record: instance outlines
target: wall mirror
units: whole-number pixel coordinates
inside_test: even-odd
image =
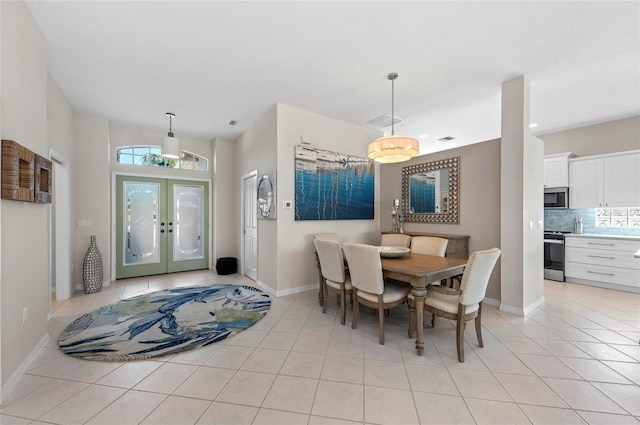
[[[459,224],[459,187],[460,161],[459,157],[455,157],[411,166],[403,167],[402,172],[402,209],[405,221],[410,222],[423,222],[447,224]]]

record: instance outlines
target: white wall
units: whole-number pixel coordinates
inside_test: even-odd
[[[23,361],[46,335],[49,300],[48,276],[49,252],[49,232],[48,227],[49,205],[5,200],[0,202],[1,264],[1,345],[2,351],[1,364],[2,385],[6,384]],[[2,138],[16,141],[41,156],[48,157],[47,132],[47,54],[45,41],[23,2],[0,2],[1,14],[0,34],[1,42],[1,105]],[[29,319],[22,325],[22,309],[28,307]]]
[[[284,200],[295,201],[295,179],[294,146],[300,144],[301,136],[309,137],[313,147],[358,156],[366,157],[368,143],[383,135],[379,132],[278,103],[277,108],[278,209],[277,230],[277,253],[269,254],[277,264],[277,288],[279,293],[287,293],[301,287],[318,284],[318,273],[315,260],[312,238],[313,233],[328,232],[338,232],[342,242],[379,243],[379,223],[380,213],[377,201],[380,197],[379,167],[376,167],[375,210],[373,220],[303,221],[295,221],[294,208],[285,209],[281,206]]]

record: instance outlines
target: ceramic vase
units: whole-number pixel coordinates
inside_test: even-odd
[[[84,292],[87,294],[101,291],[103,278],[103,266],[101,253],[99,251],[96,244],[96,239],[93,234],[90,238],[90,245],[84,258],[83,267],[83,282]]]

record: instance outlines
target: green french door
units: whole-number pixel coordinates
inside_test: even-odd
[[[208,182],[137,177],[129,176],[116,176],[116,279],[192,270],[209,268],[208,239]]]

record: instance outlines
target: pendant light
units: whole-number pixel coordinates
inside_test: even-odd
[[[179,139],[174,137],[174,133],[172,131],[172,119],[176,115],[168,111],[166,114],[169,117],[170,123],[169,131],[167,136],[162,138],[162,156],[171,159],[179,159],[180,155],[180,148]]]
[[[406,161],[419,154],[419,141],[413,138],[405,136],[398,136],[394,135],[394,80],[398,78],[398,73],[389,73],[387,77],[392,83],[392,112],[391,116],[392,124],[391,136],[387,136],[379,138],[368,145],[368,157],[380,163],[394,163]]]

